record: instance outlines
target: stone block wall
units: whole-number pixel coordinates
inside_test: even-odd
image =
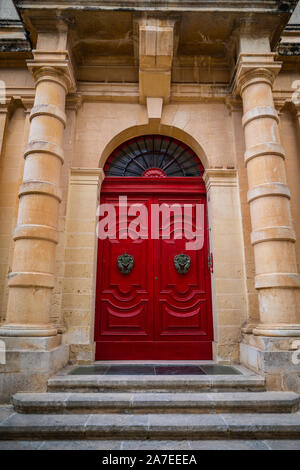
[[[63,334],[63,342],[70,345],[70,358],[72,362],[85,363],[92,362],[94,357],[94,305],[97,256],[97,242],[95,234],[96,212],[102,178],[102,168],[108,155],[117,145],[131,137],[149,133],[162,133],[182,140],[196,152],[206,169],[210,223],[211,250],[214,257],[214,272],[212,276],[215,339],[214,344],[214,358],[221,362],[235,362],[239,360],[239,346],[242,328],[258,320],[257,294],[254,288],[254,264],[253,249],[250,243],[250,230],[249,208],[246,198],[248,186],[243,158],[244,141],[241,123],[242,112],[240,102],[234,110],[224,102],[172,102],[163,107],[161,118],[149,120],[147,106],[132,102],[120,102],[115,98],[109,102],[77,99],[67,101],[67,122],[63,144],[65,159],[61,177],[62,201],[59,210],[59,241],[56,253],[56,279],[52,297],[51,320]],[[7,120],[3,140],[0,164],[0,215],[1,219],[0,234],[0,295],[1,321],[5,317],[7,298],[7,276],[11,260],[13,245],[12,237],[17,215],[19,187],[21,183],[24,162],[23,153],[29,128],[28,111],[21,102]],[[298,265],[300,264],[299,147],[299,132],[295,115],[286,106],[280,113],[282,140],[287,156],[286,161],[288,183],[291,191],[292,216],[297,237],[296,248]],[[27,73],[24,69],[24,75],[18,73],[14,78],[14,86],[25,82],[32,96],[34,92]],[[180,85],[175,91],[180,94]]]

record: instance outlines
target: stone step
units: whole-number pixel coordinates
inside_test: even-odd
[[[133,440],[158,439],[199,440],[206,439],[298,439],[300,434],[300,413],[284,414],[192,414],[61,414],[57,415],[33,414],[24,414],[14,413],[0,423],[0,440],[21,439],[63,439],[67,440],[76,439],[112,439]]]
[[[300,396],[292,392],[246,392],[224,393],[220,392],[202,393],[153,393],[149,392],[139,393],[99,393],[18,393],[14,395],[12,402],[15,410],[20,413],[94,413],[189,413],[230,413],[234,412],[269,413],[291,413],[297,411],[300,406]]]
[[[199,391],[203,392],[222,391],[232,392],[237,391],[263,391],[265,388],[265,378],[257,375],[219,375],[211,376],[207,375],[203,376],[191,375],[167,375],[163,376],[147,375],[64,375],[56,375],[48,380],[48,391],[53,392],[103,392],[107,391],[114,392],[134,392],[138,391],[169,392]]]
[[[183,440],[107,440],[92,439],[78,440],[38,440],[0,440],[0,450],[68,450],[92,450],[96,451],[103,450],[120,450],[124,451],[149,450],[161,451],[166,450],[180,451],[187,450],[248,450],[285,450],[289,451],[294,450],[300,450],[300,440],[291,440],[287,439],[275,440],[260,440],[256,439],[248,440],[239,439]]]

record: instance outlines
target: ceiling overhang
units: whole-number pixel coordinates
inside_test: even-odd
[[[148,59],[140,53],[141,36],[144,32],[142,28],[135,27],[142,21],[158,18],[166,23],[174,23],[174,32],[171,42],[173,50],[167,54],[172,63],[168,68],[171,72],[173,83],[197,83],[212,81],[212,68],[214,72],[214,80],[219,83],[228,82],[237,57],[236,40],[238,32],[247,30],[252,37],[268,36],[272,49],[276,46],[297,2],[296,0],[255,0],[251,2],[244,0],[155,0],[139,1],[135,0],[119,1],[103,0],[99,1],[79,0],[66,1],[50,0],[14,0],[20,14],[34,49],[36,45],[37,35],[40,31],[51,31],[56,29],[58,20],[64,19],[69,25],[69,46],[78,80],[87,81],[137,83],[144,65],[150,69]],[[143,73],[146,80],[149,75]]]

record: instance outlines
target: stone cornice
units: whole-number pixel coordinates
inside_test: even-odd
[[[150,97],[163,97],[166,103],[169,98],[168,76],[165,80],[163,67],[169,71],[173,58],[202,55],[204,49],[204,57],[214,60],[224,58],[229,65],[221,76],[216,78],[216,82],[226,79],[233,61],[235,52],[230,48],[232,31],[240,27],[240,23],[252,24],[251,32],[255,37],[261,34],[262,29],[275,47],[293,9],[295,1],[263,0],[255,0],[250,4],[245,0],[168,0],[143,1],[131,0],[124,2],[107,0],[97,1],[20,0],[16,3],[32,42],[34,44],[39,33],[58,31],[60,22],[70,30],[68,45],[72,51],[74,63],[78,69],[78,76],[86,80],[97,80],[97,66],[109,67],[112,57],[126,66],[126,80],[133,82],[137,79],[138,70],[137,66],[139,61],[143,77],[141,102],[145,104],[145,98],[150,95],[143,88],[159,88],[159,92],[155,90],[151,93]],[[164,29],[159,53],[144,54],[139,51],[138,43],[142,36],[153,36],[152,32],[145,32],[146,22],[156,20],[161,22],[157,28],[157,40],[151,41],[147,38],[144,42],[147,46],[159,43],[159,29]],[[101,70],[101,81],[113,81],[117,70],[110,71]],[[181,23],[180,28],[175,26],[173,38],[166,40],[168,36],[168,26],[161,23]],[[124,17],[124,31],[113,27],[116,10],[121,22]],[[140,21],[145,23],[142,27],[142,34],[138,34],[136,26]],[[101,35],[94,26],[103,24]],[[151,63],[155,69],[150,77]],[[99,60],[108,57],[106,64]],[[209,54],[205,49],[207,44],[209,48]],[[195,75],[199,73],[195,65]],[[216,29],[216,24],[223,26]],[[158,74],[161,70],[159,77],[153,76]],[[192,76],[192,70],[187,73]],[[195,83],[200,81],[195,77]],[[187,81],[191,82],[190,76]],[[85,34],[80,33],[84,30]]]
[[[288,57],[300,56],[300,40],[297,42],[285,42],[279,45],[277,49],[279,56],[290,56]]]
[[[34,102],[34,96],[33,94],[30,98],[24,97],[20,93],[16,94],[12,94],[6,93],[6,96],[2,103],[0,103],[0,114],[6,114],[10,117],[13,113],[16,108],[21,107],[23,106],[25,110],[25,114],[30,112]]]
[[[139,103],[139,90],[138,83],[110,83],[88,82],[79,81],[77,84],[77,92],[67,96],[66,109],[78,109],[82,102],[98,102],[110,101],[114,102]],[[227,84],[195,84],[173,83],[171,86],[171,93],[170,102],[222,102],[231,98],[230,90]],[[7,88],[6,93],[8,101],[15,97],[19,98],[24,102],[33,104],[34,100],[35,91],[33,87],[16,88]],[[236,98],[232,98],[236,103],[239,108],[242,102]],[[289,93],[286,98],[291,98]]]
[[[80,95],[82,95],[83,101],[111,101],[138,102],[139,94],[138,83],[109,83],[87,82],[80,81],[77,85],[77,90]],[[170,98],[172,102],[203,102],[216,101],[223,102],[230,93],[230,89],[226,83],[216,84],[196,84],[174,83],[171,86],[171,96]]]
[[[248,11],[252,13],[256,12],[276,12],[280,13],[291,14],[297,3],[297,0],[285,0],[285,10],[281,10],[277,0],[270,1],[258,0],[253,0],[251,3],[245,0],[230,0],[226,1],[214,0],[174,0],[167,2],[164,0],[148,0],[147,2],[136,0],[119,1],[115,0],[94,0],[91,6],[89,1],[79,0],[68,1],[48,0],[40,1],[20,0],[16,0],[16,6],[21,10],[28,10],[32,9],[39,10],[43,9],[70,10],[74,9],[79,10],[83,10],[88,8],[95,11],[106,10],[116,10],[155,11],[238,11]]]
[[[77,82],[77,93],[67,95],[66,109],[73,109],[77,110],[83,102],[101,102],[105,101],[133,103],[138,103],[139,99],[139,91],[137,83],[108,83],[86,82]],[[219,102],[225,103],[230,112],[238,112],[242,111],[242,103],[240,97],[231,95],[229,87],[224,84],[173,84],[171,87],[171,102],[208,102]],[[6,103],[0,106],[6,108],[11,101],[17,99],[21,101],[25,108],[33,107],[35,92],[34,87],[25,87],[23,88],[8,88],[6,91]],[[295,105],[292,100],[294,89],[273,89],[273,98],[277,110],[281,110],[283,106],[290,103],[294,106],[299,109],[299,105]]]
[[[82,97],[83,101],[111,101],[132,102],[136,103],[139,99],[139,87],[138,83],[110,83],[88,82],[78,82],[77,87],[78,92]]]

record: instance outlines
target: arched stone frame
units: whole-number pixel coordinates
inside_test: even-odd
[[[106,161],[115,148],[130,139],[140,136],[150,134],[159,134],[174,138],[182,142],[192,149],[199,158],[202,164],[205,169],[209,167],[209,164],[207,156],[201,145],[192,135],[177,127],[156,123],[152,123],[145,125],[133,126],[122,131],[114,136],[102,151],[99,162],[99,167],[103,168]]]
[[[207,187],[211,250],[214,261],[214,269],[212,273],[212,289],[214,336],[213,358],[219,362],[236,362],[239,358],[239,345],[241,326],[246,320],[245,285],[240,208],[236,170],[222,169],[211,169],[205,152],[198,141],[192,136],[181,129],[152,122],[148,125],[134,126],[124,130],[114,136],[102,151],[99,161],[99,168],[72,168],[71,173],[66,224],[67,238],[66,254],[65,287],[63,296],[70,296],[69,309],[63,313],[67,328],[65,339],[70,345],[70,360],[75,363],[90,363],[94,361],[94,327],[97,251],[96,222],[95,214],[101,191],[101,184],[105,176],[102,169],[107,159],[115,148],[129,139],[148,134],[158,134],[174,137],[190,147],[200,159],[205,169],[204,177]],[[74,260],[73,273],[79,268],[78,277],[68,278],[72,270],[69,263],[72,257],[71,250],[76,259],[80,245],[89,256],[81,266],[77,266]],[[86,297],[76,297],[76,289],[80,284],[85,286]],[[89,232],[81,233],[83,225],[91,227]],[[226,213],[225,218],[219,214],[222,206]]]

